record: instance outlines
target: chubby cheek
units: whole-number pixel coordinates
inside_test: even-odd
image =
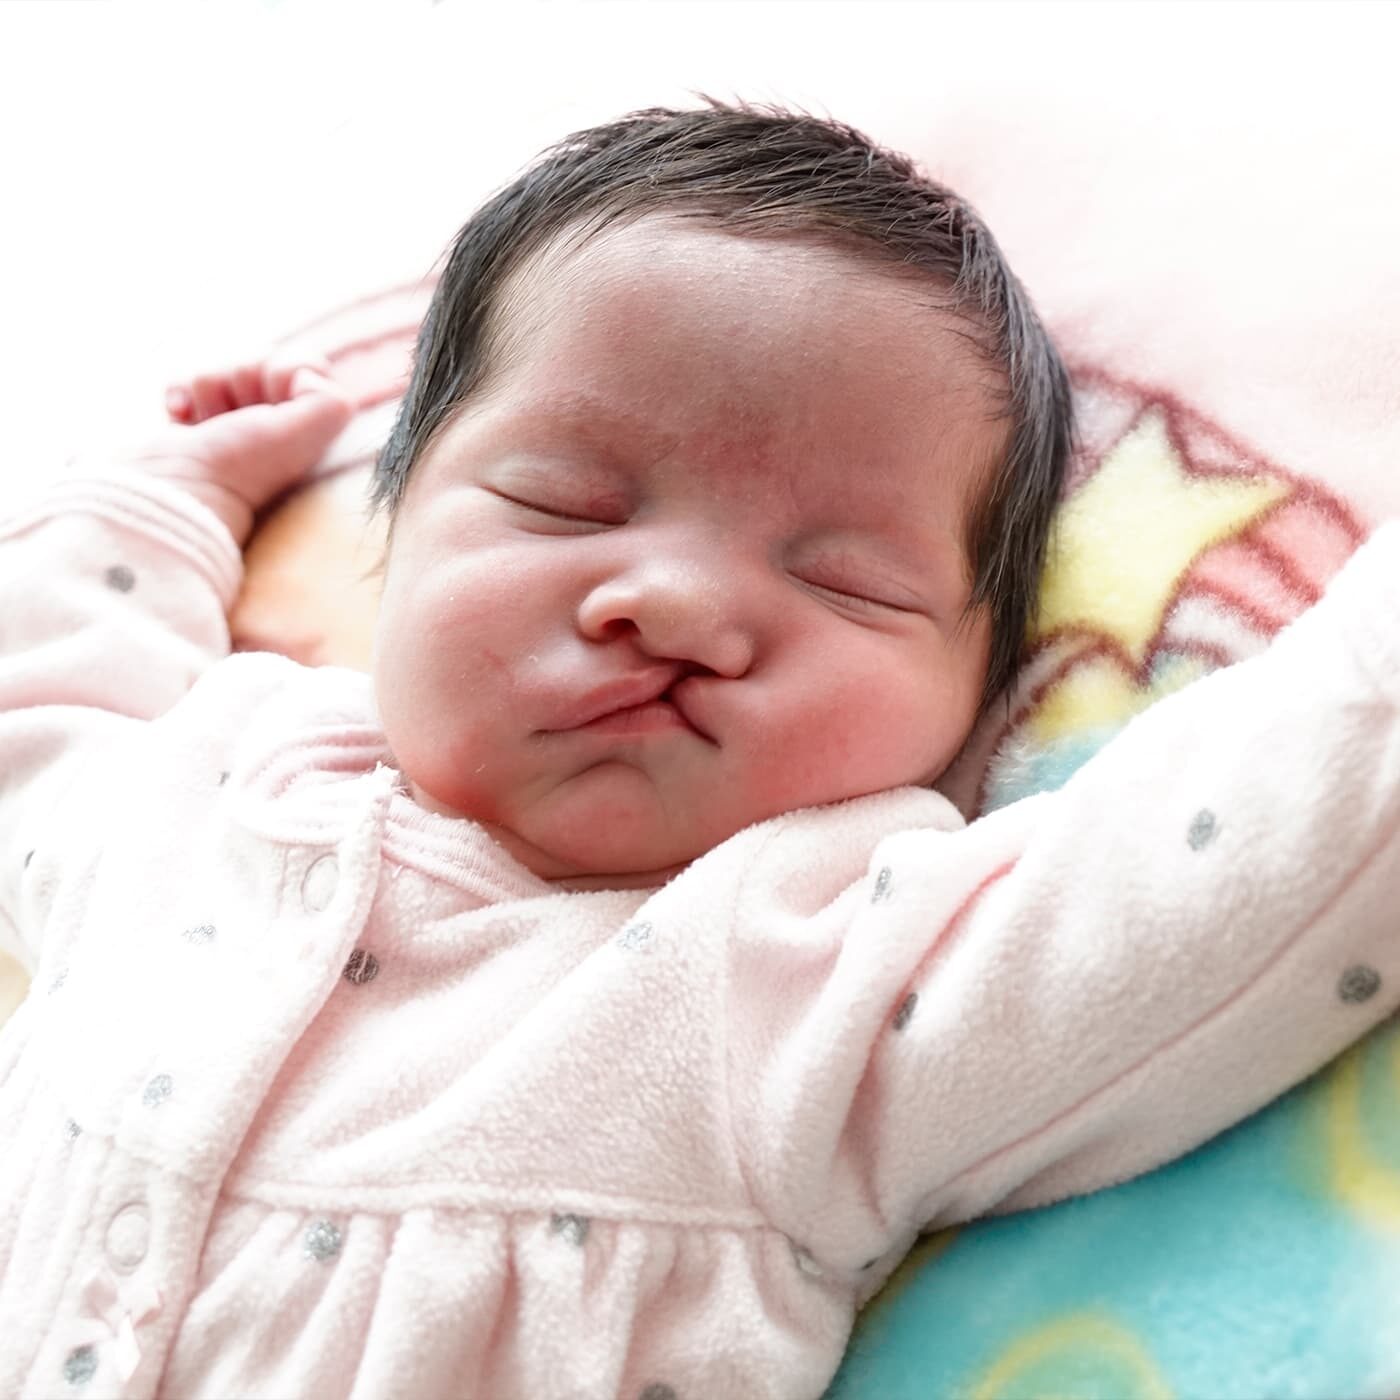
[[[786,723],[765,725],[764,741],[754,748],[753,795],[765,804],[816,805],[894,787],[931,782],[951,762],[971,725],[973,703],[960,679],[931,678],[925,673],[904,673],[890,666],[876,683],[866,669],[844,674],[831,670],[823,677],[821,698],[787,711]]]
[[[500,784],[499,760],[504,747],[492,730],[492,718],[507,711],[501,700],[504,666],[490,664],[495,650],[467,630],[452,608],[422,600],[414,607],[393,606],[405,600],[386,597],[376,645],[374,668],[376,696],[388,744],[404,774],[445,807],[490,821],[497,805],[492,793]]]

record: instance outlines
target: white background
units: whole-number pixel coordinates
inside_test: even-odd
[[[801,103],[868,127],[885,140],[935,139],[920,114],[957,109],[993,129],[1007,92],[1049,116],[1072,109],[1099,134],[1171,126],[1208,145],[1218,130],[1270,151],[1283,171],[1300,122],[1327,129],[1330,157],[1345,163],[1348,132],[1397,121],[1395,70],[1400,9],[1390,4],[1124,0],[1120,3],[984,3],[600,0],[282,3],[140,5],[90,0],[0,0],[0,384],[4,405],[0,479],[42,470],[70,454],[129,438],[158,410],[164,379],[242,353],[347,298],[420,275],[476,202],[552,137],[647,102],[684,100],[688,90]],[[1296,247],[1317,252],[1298,280],[1314,285],[1347,258],[1326,198],[1306,199],[1316,164],[1299,164],[1287,218],[1317,218],[1316,234],[1295,231]],[[1015,221],[1002,240],[1034,292],[1042,248],[1018,245]],[[1393,171],[1366,168],[1350,178],[1395,180]],[[1019,157],[1036,134],[1021,120]]]

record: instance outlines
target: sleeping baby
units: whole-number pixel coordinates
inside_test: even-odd
[[[1190,1149],[1320,1067],[1400,1002],[1400,614],[1400,547],[1385,526],[1268,652],[1159,703],[1058,790],[969,823],[932,787],[1016,670],[1071,446],[1070,395],[1062,363],[991,236],[967,203],[845,125],[781,111],[714,105],[642,112],[566,139],[480,209],[457,235],[419,338],[412,378],[373,482],[389,534],[372,674],[230,650],[227,620],[255,513],[303,478],[351,413],[318,366],[274,361],[178,386],[167,432],[132,457],[75,471],[0,524],[0,929],[35,975],[0,1040],[0,1395],[28,1396],[741,1400],[818,1398],[834,1373],[855,1314],[924,1230],[1114,1184]]]

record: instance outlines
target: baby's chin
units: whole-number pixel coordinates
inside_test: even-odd
[[[690,852],[673,841],[663,849],[649,832],[650,839],[629,839],[626,833],[597,820],[580,829],[571,825],[560,831],[543,830],[524,832],[507,823],[463,812],[435,797],[416,782],[410,782],[410,793],[417,804],[440,815],[475,820],[516,862],[540,878],[568,890],[656,888],[666,883],[705,851],[703,847]]]
[[[490,823],[481,823],[489,833],[515,860],[538,876],[564,889],[575,890],[657,888],[676,876],[704,851],[691,853],[630,847],[625,843],[594,836],[585,843],[572,842],[562,845],[533,841],[508,828]]]

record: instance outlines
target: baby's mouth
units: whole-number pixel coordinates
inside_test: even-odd
[[[658,734],[693,728],[679,707],[673,703],[667,693],[649,700],[628,706],[620,707],[571,729],[569,733],[621,736],[627,737]]]
[[[578,697],[571,705],[561,705],[554,722],[538,732],[545,734],[636,736],[670,733],[690,733],[711,743],[715,742],[696,717],[692,708],[694,698],[685,682],[691,678],[690,672],[671,669],[659,675],[656,670],[613,679]],[[657,688],[657,681],[664,682],[664,688]]]

